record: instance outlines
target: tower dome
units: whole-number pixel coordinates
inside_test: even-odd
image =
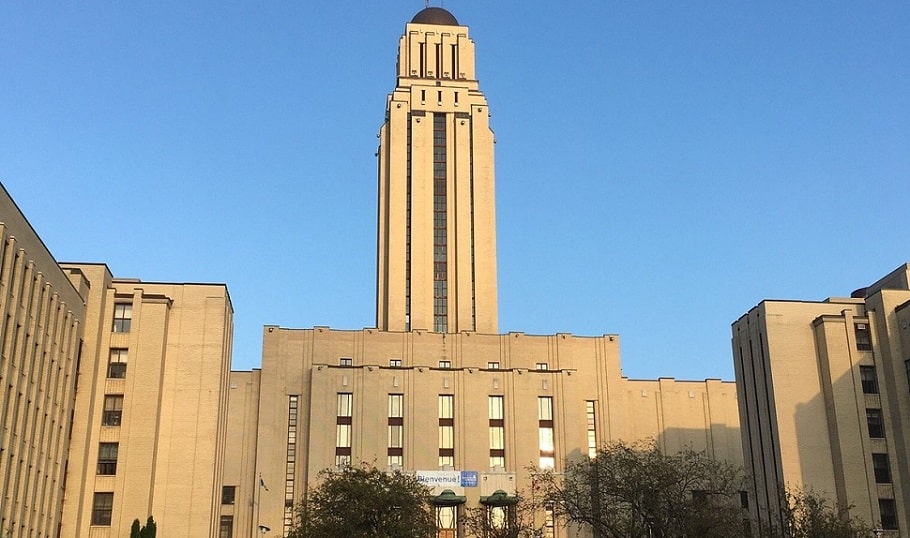
[[[459,25],[458,21],[450,12],[443,8],[437,7],[427,7],[415,15],[410,23],[440,25],[457,26]]]

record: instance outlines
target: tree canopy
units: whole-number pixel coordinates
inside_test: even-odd
[[[619,442],[600,448],[595,457],[568,461],[562,474],[544,470],[533,472],[535,492],[563,520],[592,529],[596,538],[674,538],[683,536],[704,538],[749,536],[745,522],[746,514],[740,506],[740,492],[743,482],[741,469],[734,465],[713,459],[705,453],[689,450],[671,455],[664,454],[653,444],[627,444]]]
[[[816,492],[796,489],[787,491],[784,496],[785,519],[789,538],[867,538],[872,535],[872,530],[862,519],[850,516],[850,507],[839,506]],[[779,530],[761,533],[776,538],[785,534]]]
[[[429,502],[430,491],[413,477],[399,472],[386,472],[369,465],[363,464],[339,469],[328,469],[319,473],[317,486],[310,489],[307,498],[296,506],[295,526],[287,538],[429,538],[436,535],[435,513]]]

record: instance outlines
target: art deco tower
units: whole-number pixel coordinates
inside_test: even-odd
[[[429,330],[442,333],[469,331],[497,333],[497,300],[493,140],[487,104],[475,76],[474,43],[452,14],[441,8],[431,7],[419,12],[407,26],[399,45],[396,88],[388,97],[386,118],[380,132],[379,171],[377,326],[385,331]]]

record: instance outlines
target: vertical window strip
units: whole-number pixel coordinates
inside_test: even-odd
[[[446,115],[438,112],[434,115],[433,134],[433,187],[434,241],[434,331],[443,333],[448,331],[447,322],[448,303],[447,246],[447,160]]]
[[[410,331],[411,296],[411,235],[412,213],[411,209],[412,199],[412,138],[411,113],[408,114],[406,154],[406,227],[405,294],[405,330]],[[421,70],[423,70],[423,59],[421,59]],[[421,55],[424,47],[421,43]]]
[[[352,460],[352,427],[353,393],[337,393],[336,437],[335,464],[339,466],[350,465]]]
[[[438,398],[438,417],[439,439],[439,467],[454,466],[454,455],[455,451],[454,442],[454,395],[448,394],[441,394]]]
[[[299,395],[288,395],[288,415],[286,459],[285,496],[283,525],[285,535],[291,530],[293,523],[293,515],[295,487],[296,461],[297,449],[296,445],[298,421],[299,399]]]
[[[488,399],[489,433],[489,464],[491,468],[496,467],[505,467],[504,411],[504,397],[500,395],[490,395]]]
[[[596,416],[595,401],[586,401],[586,414],[587,438],[588,456],[592,459],[596,457],[597,453],[597,445],[598,443],[596,425]]]
[[[388,464],[390,467],[394,465],[401,466],[403,465],[403,394],[388,394],[388,447],[387,452]]]
[[[539,467],[543,469],[552,469],[555,465],[555,447],[554,432],[553,409],[553,397],[541,396],[538,400],[539,434]]]

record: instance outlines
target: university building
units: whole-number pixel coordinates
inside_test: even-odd
[[[226,536],[251,536],[259,527],[281,536],[292,526],[294,505],[303,498],[321,470],[359,462],[411,472],[433,489],[441,537],[466,536],[458,521],[466,506],[491,505],[530,491],[528,465],[559,469],[566,458],[588,457],[597,447],[611,441],[652,439],[670,453],[688,446],[736,463],[742,463],[735,385],[717,380],[686,382],[671,380],[639,381],[623,378],[619,365],[619,336],[530,335],[519,333],[498,334],[493,144],[488,105],[476,76],[474,46],[467,28],[445,9],[430,7],[418,13],[406,26],[399,43],[395,86],[387,100],[385,119],[380,131],[378,192],[377,327],[351,331],[319,327],[299,329],[270,326],[264,327],[262,370],[232,373],[229,430],[240,433],[226,454],[225,493],[230,502],[221,507]],[[568,536],[545,513],[549,536]]]
[[[845,506],[853,506],[851,513],[881,528],[886,536],[908,536],[908,497],[903,488],[910,478],[907,456],[910,436],[910,265],[905,264],[870,286],[856,291],[849,297],[828,299],[820,302],[764,300],[732,325],[733,345],[746,469],[751,478],[756,501],[752,504],[753,516],[764,526],[781,526],[781,495],[783,488],[813,490]]]

